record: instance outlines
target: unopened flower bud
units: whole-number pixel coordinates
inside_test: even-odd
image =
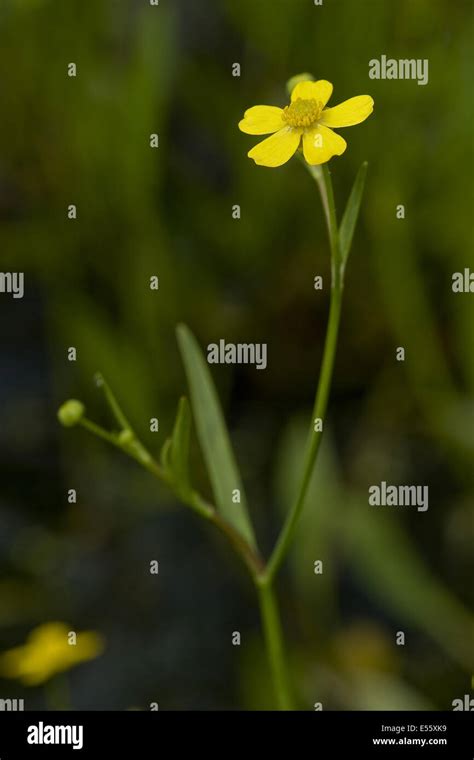
[[[296,75],[287,81],[287,86],[286,84],[288,94],[291,95],[294,88],[298,83],[305,81],[314,81],[314,76],[309,73],[301,73],[303,74]]]
[[[57,415],[61,424],[66,427],[73,427],[79,423],[84,415],[85,411],[85,407],[83,403],[74,399],[70,399],[63,404],[58,411]]]
[[[118,437],[118,441],[121,446],[126,446],[132,443],[134,439],[134,436],[131,430],[127,429],[121,431]]]

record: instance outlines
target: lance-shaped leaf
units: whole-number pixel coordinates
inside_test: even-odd
[[[346,207],[339,230],[339,241],[341,256],[342,268],[344,269],[348,258],[357,221],[359,214],[368,165],[365,161],[361,166],[354,182]]]
[[[160,461],[161,465],[166,472],[171,475],[172,473],[172,469],[170,457],[171,443],[171,438],[167,438],[164,443],[161,450],[160,457]]]
[[[179,404],[176,419],[171,439],[170,456],[171,465],[175,478],[180,485],[187,488],[190,486],[189,469],[189,449],[191,426],[191,415],[188,401],[185,397],[181,397]]]
[[[190,490],[189,461],[189,450],[191,426],[191,414],[188,401],[184,396],[180,400],[173,430],[171,437],[167,438],[162,447],[160,458],[162,466],[172,478],[176,485],[183,489]]]
[[[256,545],[253,529],[248,515],[245,494],[218,398],[209,369],[198,344],[191,332],[184,324],[177,327],[177,337],[189,384],[193,411],[199,440],[213,490],[216,505],[223,517],[236,528],[254,549]],[[233,503],[232,494],[237,488],[240,493],[240,503]]]

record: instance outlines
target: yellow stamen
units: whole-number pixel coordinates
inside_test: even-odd
[[[311,126],[318,121],[322,110],[322,103],[313,99],[306,99],[298,98],[288,106],[283,109],[282,118],[292,127],[302,127],[306,128]]]

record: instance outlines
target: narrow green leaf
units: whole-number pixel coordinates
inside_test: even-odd
[[[166,472],[171,472],[171,463],[170,458],[171,442],[172,444],[171,438],[167,438],[164,443],[161,450],[160,457],[160,461],[163,468]]]
[[[186,398],[182,397],[179,403],[176,419],[171,439],[170,458],[173,473],[178,483],[183,487],[188,488],[190,484],[189,473],[189,449],[191,426],[191,414],[189,404]]]
[[[253,530],[248,514],[243,486],[231,445],[220,404],[207,363],[197,342],[189,329],[184,324],[177,327],[177,337],[187,376],[198,437],[207,467],[217,506],[224,518],[236,528],[252,547],[256,546]],[[232,494],[236,488],[240,491],[240,503],[233,503]]]
[[[368,165],[365,161],[361,166],[358,172],[351,191],[341,223],[339,233],[339,237],[342,266],[344,268],[348,258],[357,221],[359,214]]]

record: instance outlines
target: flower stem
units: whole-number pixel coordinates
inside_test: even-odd
[[[326,219],[331,251],[331,285],[330,308],[320,375],[314,405],[309,438],[304,461],[303,474],[295,500],[282,529],[280,536],[264,571],[258,579],[258,585],[261,614],[267,650],[278,703],[280,709],[293,709],[292,696],[287,673],[280,617],[273,587],[275,577],[287,553],[294,536],[298,521],[302,511],[321,442],[323,425],[315,426],[315,419],[324,422],[329,396],[336,352],[341,312],[343,287],[342,264],[337,219],[331,177],[328,167],[310,166],[304,163],[319,186]]]
[[[267,653],[279,710],[290,710],[294,707],[287,669],[278,603],[271,583],[263,582],[257,583],[262,623]]]
[[[337,344],[341,312],[343,286],[341,272],[341,261],[336,213],[331,178],[327,166],[319,167],[311,167],[307,165],[320,190],[327,223],[331,249],[332,277],[329,316],[320,374],[313,411],[310,433],[305,456],[302,479],[293,505],[289,512],[276,545],[267,565],[264,578],[271,582],[279,569],[289,549],[303,507],[319,449],[330,390]],[[315,426],[316,419],[323,421],[321,425]]]

